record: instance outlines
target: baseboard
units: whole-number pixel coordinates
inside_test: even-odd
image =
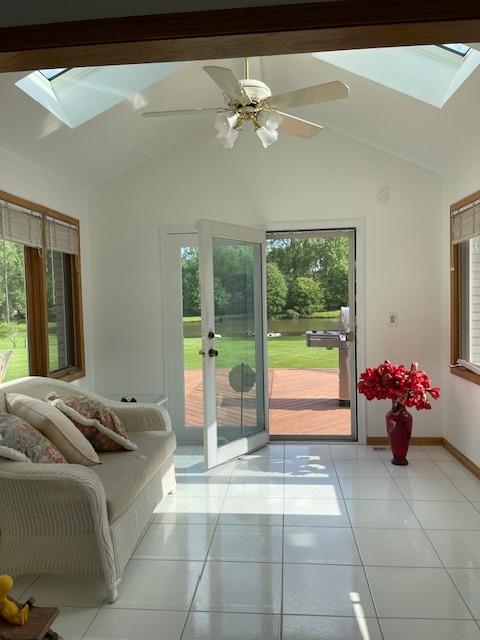
[[[460,451],[455,447],[447,440],[443,438],[443,447],[452,455],[464,466],[473,474],[480,479],[480,467],[479,467]]]
[[[410,445],[425,446],[443,446],[444,439],[441,437],[412,437],[410,441]],[[367,444],[372,445],[388,445],[389,441],[388,437],[367,437]]]
[[[442,446],[473,474],[480,479],[480,468],[446,439],[441,437],[412,437],[409,444],[420,446]],[[388,445],[389,441],[388,437],[367,437],[367,445]]]

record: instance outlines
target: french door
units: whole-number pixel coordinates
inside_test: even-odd
[[[199,260],[202,319],[202,345],[200,354],[203,361],[204,445],[206,467],[211,468],[268,443],[267,368],[266,361],[265,256],[266,235],[264,231],[200,219],[197,223],[199,250]]]

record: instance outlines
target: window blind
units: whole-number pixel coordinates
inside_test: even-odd
[[[20,243],[29,246],[39,248],[43,247],[42,234],[42,219],[41,215],[18,209],[5,205],[0,205],[0,238],[6,240]]]
[[[75,255],[79,254],[79,233],[77,227],[56,219],[49,218],[47,217],[45,221],[45,237],[47,250],[48,249]]]
[[[476,236],[480,235],[480,199],[464,207],[452,212],[451,222],[452,242],[454,244],[458,244]]]

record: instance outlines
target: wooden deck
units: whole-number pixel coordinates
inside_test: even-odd
[[[350,436],[350,409],[338,406],[338,380],[339,370],[335,369],[269,369],[269,409],[270,435],[339,436]],[[240,413],[243,412],[243,426],[255,426],[255,390],[244,394],[243,398],[230,387],[227,370],[217,370],[217,387],[219,391],[217,414],[219,426],[239,425]],[[185,370],[185,381],[186,425],[200,428],[203,424],[202,370]]]

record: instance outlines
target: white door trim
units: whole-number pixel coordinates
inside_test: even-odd
[[[355,277],[356,287],[356,362],[357,372],[363,371],[366,366],[366,338],[365,313],[365,218],[351,218],[291,221],[268,222],[265,226],[265,231],[299,231],[337,229],[347,228],[355,229],[356,235]],[[365,397],[357,393],[357,439],[359,444],[367,444],[366,414],[367,407]]]
[[[162,349],[162,357],[163,377],[168,398],[167,407],[170,411],[177,439],[183,443],[201,444],[203,440],[203,428],[185,427],[185,396],[183,346],[183,324],[177,320],[183,316],[182,299],[178,294],[182,287],[181,278],[181,266],[180,247],[185,246],[198,246],[198,237],[195,231],[184,233],[182,228],[181,232],[169,233],[161,232],[160,240],[161,250],[161,268],[162,334],[163,345],[179,344],[178,351],[167,348]]]
[[[298,221],[287,221],[269,222],[264,225],[256,225],[266,231],[280,231],[313,230],[351,228],[356,230],[356,333],[357,339],[356,352],[357,372],[363,371],[366,366],[366,329],[365,316],[366,312],[365,297],[366,292],[365,283],[366,256],[365,247],[365,218],[314,219]],[[173,234],[196,234],[196,224],[169,224],[160,226],[161,266],[163,312],[162,325],[164,329],[164,344],[168,344],[167,327],[167,307],[171,301],[167,294],[169,288],[165,286],[166,269],[164,250],[167,236]],[[364,396],[357,394],[357,436],[359,444],[366,444],[367,435],[366,416],[366,401]],[[163,359],[164,377],[168,385],[167,368],[168,350],[165,350]]]

